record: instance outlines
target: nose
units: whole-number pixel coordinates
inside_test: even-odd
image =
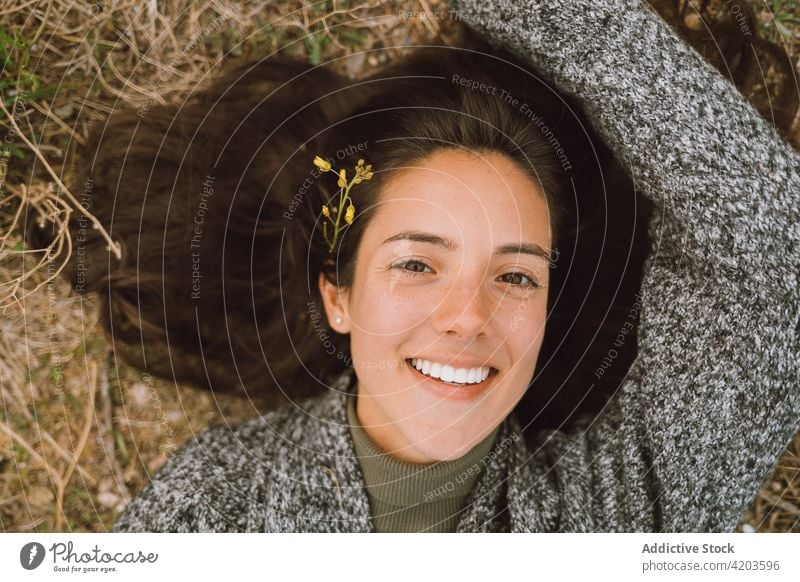
[[[454,336],[465,339],[472,338],[486,331],[491,315],[491,306],[487,291],[481,281],[469,282],[462,278],[454,281],[445,296],[439,303],[432,316],[434,327],[439,334]]]

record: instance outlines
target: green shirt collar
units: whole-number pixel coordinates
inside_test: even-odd
[[[400,460],[386,453],[372,440],[359,423],[356,411],[357,396],[352,392],[347,395],[347,416],[358,459],[370,497],[383,503],[402,507],[425,503],[444,502],[451,506],[454,500],[463,500],[473,488],[484,465],[483,460],[491,449],[499,430],[499,426],[468,452],[458,459],[427,464],[416,464]]]

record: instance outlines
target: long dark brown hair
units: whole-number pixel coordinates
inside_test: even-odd
[[[343,288],[352,285],[357,247],[375,209],[381,186],[396,172],[443,148],[503,152],[525,170],[545,194],[555,229],[554,260],[549,293],[547,333],[532,384],[516,411],[529,428],[558,426],[575,415],[598,407],[616,387],[636,354],[634,334],[615,348],[615,357],[599,379],[597,373],[629,316],[637,310],[636,296],[648,247],[646,228],[651,204],[636,191],[584,118],[577,104],[562,96],[518,60],[465,32],[460,47],[409,48],[395,63],[357,82],[336,74],[332,65],[314,66],[281,55],[262,61],[232,62],[179,105],[155,105],[117,113],[93,129],[69,185],[78,191],[91,191],[90,210],[123,248],[120,261],[107,252],[106,243],[77,216],[70,222],[76,251],[66,272],[77,292],[98,293],[102,299],[102,324],[120,357],[153,375],[215,391],[235,391],[263,402],[265,409],[319,392],[350,364],[349,337],[336,334],[327,323],[317,285],[319,273]],[[335,253],[330,256],[321,229],[321,209],[338,191],[334,177],[316,172],[311,160],[319,154],[338,167],[352,168],[361,157],[374,166],[374,178],[353,190],[358,207],[356,219],[344,232]],[[652,2],[678,30],[688,31],[674,2]],[[798,107],[786,101],[775,118],[786,124]],[[733,72],[732,79],[745,94],[752,78]],[[741,38],[723,23],[716,38]],[[34,244],[42,244],[47,235],[36,229],[27,234]],[[727,75],[734,59],[726,52],[718,62]],[[504,100],[501,90],[518,102]]]

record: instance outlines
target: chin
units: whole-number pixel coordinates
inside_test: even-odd
[[[465,455],[482,440],[482,436],[473,431],[459,430],[454,427],[438,426],[415,429],[408,441],[413,442],[421,441],[415,448],[419,453],[435,461],[449,461],[457,459]]]

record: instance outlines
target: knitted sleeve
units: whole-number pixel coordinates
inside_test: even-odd
[[[451,8],[468,26],[525,59],[563,92],[578,100],[592,124],[642,192],[658,205],[648,229],[652,246],[642,282],[638,357],[619,389],[598,417],[568,432],[544,433],[526,461],[527,473],[509,485],[521,489],[520,515],[536,512],[547,517],[548,528],[565,531],[731,531],[800,423],[798,318],[800,257],[800,158],[730,83],[669,28],[656,12],[640,0],[451,0]]]
[[[141,533],[145,532],[162,533],[183,533],[197,531],[197,520],[192,510],[203,508],[199,498],[192,499],[197,486],[192,481],[198,464],[196,460],[197,446],[194,441],[179,451],[176,456],[169,459],[164,466],[135,499],[133,499],[113,525],[112,531],[116,533]],[[164,479],[166,475],[177,478]]]
[[[252,525],[246,522],[250,502],[256,501],[250,494],[249,476],[252,472],[253,456],[244,451],[251,447],[246,431],[239,436],[226,427],[216,427],[202,431],[176,452],[153,477],[138,496],[131,502],[113,525],[112,531],[116,533],[127,532],[179,533],[194,532],[229,532],[251,531]]]

